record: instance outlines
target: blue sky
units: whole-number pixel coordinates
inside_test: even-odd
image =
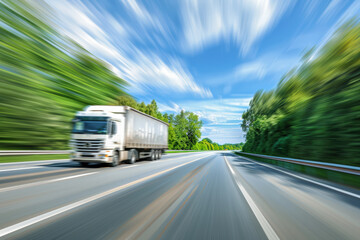
[[[104,0],[94,1],[66,0],[47,0],[54,17],[54,24],[60,32],[72,38],[94,55],[108,63],[114,73],[129,82],[128,92],[139,101],[150,102],[153,98],[157,101],[161,112],[178,112],[183,109],[197,113],[203,122],[202,137],[208,137],[219,143],[237,143],[245,140],[240,127],[242,113],[246,110],[253,94],[258,90],[268,90],[274,88],[285,73],[298,65],[302,55],[314,46],[318,49],[326,42],[343,22],[359,13],[360,1],[335,0],[321,1],[290,0],[286,1],[270,0],[225,0],[137,1]]]

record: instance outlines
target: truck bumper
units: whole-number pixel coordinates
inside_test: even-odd
[[[75,162],[79,162],[96,163],[111,163],[112,161],[112,157],[109,157],[105,158],[100,158],[102,159],[98,158],[72,158],[71,160]]]
[[[112,155],[113,153],[109,151],[107,151],[101,150],[103,151],[95,152],[74,152],[76,151],[71,152],[70,157],[71,160],[74,161],[78,162],[97,163],[111,163],[112,161]]]

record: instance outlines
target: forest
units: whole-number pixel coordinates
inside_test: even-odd
[[[249,109],[242,114],[242,128],[246,135],[246,142],[242,151],[264,154],[291,157],[296,158],[359,165],[360,147],[360,27],[358,19],[353,19],[340,27],[327,43],[318,50],[314,48],[303,56],[301,64],[286,74],[278,84],[276,88],[270,91],[259,91],[253,96]]]

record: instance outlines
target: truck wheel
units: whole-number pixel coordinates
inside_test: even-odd
[[[156,156],[154,155],[156,155],[154,150],[151,150],[150,157],[151,162],[152,161],[156,160]]]
[[[159,155],[159,150],[156,150],[156,155],[155,153],[156,157],[156,161],[157,160],[160,158]]]
[[[115,152],[113,158],[112,163],[109,165],[112,167],[116,167],[119,163],[119,156],[118,152]]]
[[[80,165],[83,167],[87,167],[88,165],[88,163],[86,162],[80,162]]]
[[[159,159],[161,159],[162,155],[162,150],[159,150],[158,160]]]
[[[129,155],[130,157],[128,162],[131,164],[134,164],[136,161],[136,154],[135,150],[130,150]]]

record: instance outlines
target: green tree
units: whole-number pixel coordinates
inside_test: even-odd
[[[183,149],[188,149],[188,147],[187,142],[188,144],[187,137],[187,122],[186,115],[184,111],[181,111],[180,113],[175,116],[174,123],[175,140],[173,144],[174,148],[174,149],[178,150]]]
[[[209,143],[213,143],[211,139],[209,138],[203,138],[202,141],[207,141]]]
[[[138,106],[138,104],[134,98],[130,96],[126,95],[122,95],[124,96],[120,96],[115,100],[114,101],[114,105],[123,106],[128,106],[136,109],[140,108]]]
[[[169,123],[168,132],[168,148],[171,149],[175,149],[174,147],[174,143],[176,138],[175,131],[172,123]]]
[[[201,136],[201,132],[200,130],[202,126],[202,123],[197,115],[191,112],[186,112],[187,120],[186,132],[187,138],[187,145],[190,150],[198,141]]]

